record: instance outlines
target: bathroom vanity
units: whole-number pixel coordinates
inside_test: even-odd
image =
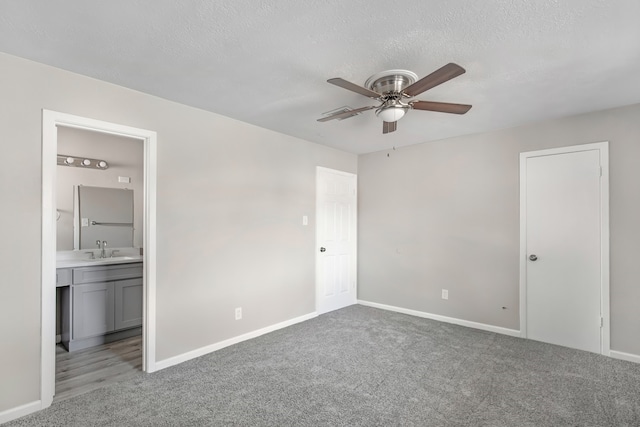
[[[119,257],[90,260],[72,260],[58,263],[56,274],[56,283],[60,298],[61,342],[69,352],[78,350],[141,334],[142,330],[143,304],[143,265],[141,256],[123,256]]]

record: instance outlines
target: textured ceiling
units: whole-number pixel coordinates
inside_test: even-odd
[[[58,67],[217,113],[303,139],[357,153],[376,151],[460,135],[516,126],[520,124],[640,102],[640,0],[448,0],[236,0],[232,1],[158,0],[65,1],[37,0],[4,0],[0,2],[0,51]],[[449,62],[459,63],[468,72],[421,95],[417,99],[473,104],[471,111],[463,116],[422,111],[409,111],[394,133],[383,135],[381,122],[371,110],[345,121],[316,122],[325,112],[345,106],[356,108],[375,104],[370,99],[326,83],[327,78],[340,77],[361,85],[370,75],[388,69],[408,69],[422,77]]]

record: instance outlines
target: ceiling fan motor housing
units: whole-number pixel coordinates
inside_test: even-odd
[[[401,94],[404,89],[415,82],[418,78],[416,74],[410,71],[404,70],[388,70],[372,75],[374,76],[369,77],[365,83],[365,87],[366,87],[382,95],[394,93]]]
[[[384,103],[376,111],[376,116],[386,122],[394,122],[403,117],[407,110],[411,108],[410,105],[401,102],[403,95],[403,90],[417,80],[417,74],[406,70],[388,70],[376,74],[372,76],[365,82],[364,86],[382,95],[380,100]]]

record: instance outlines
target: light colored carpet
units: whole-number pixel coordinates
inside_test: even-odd
[[[7,424],[12,426],[320,426],[544,426],[640,426],[640,365],[575,350],[481,331],[361,306],[352,306],[222,350],[153,374],[140,374],[121,383],[56,403],[48,409]]]

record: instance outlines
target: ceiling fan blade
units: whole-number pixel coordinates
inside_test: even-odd
[[[327,82],[343,88],[354,92],[374,99],[378,99],[381,95],[375,92],[345,80],[341,78],[334,78],[327,80]]]
[[[383,122],[383,134],[388,134],[386,133],[394,132],[397,128],[397,121],[393,122]]]
[[[464,114],[471,109],[471,105],[464,104],[444,103],[440,102],[422,101],[415,101],[410,103],[414,109],[457,114]]]
[[[454,63],[449,63],[425,77],[408,86],[403,92],[410,97],[415,96],[423,92],[439,85],[466,72],[465,69]]]
[[[369,107],[364,107],[343,112],[335,114],[325,117],[318,119],[317,120],[317,121],[322,122],[324,122],[335,119],[346,118],[350,117],[360,112],[365,111],[372,109],[377,108],[376,106],[367,106]]]

